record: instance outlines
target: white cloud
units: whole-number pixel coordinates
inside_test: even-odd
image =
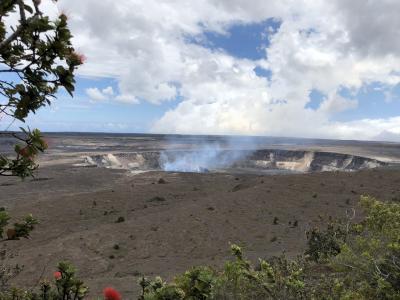
[[[400,117],[392,117],[394,118],[380,119],[365,119],[337,124],[332,125],[333,134],[345,139],[354,139],[354,138],[366,140],[367,139],[383,140],[387,140],[400,141]]]
[[[400,142],[400,133],[395,133],[390,131],[384,130],[374,137],[374,140],[385,141]]]
[[[345,98],[341,96],[336,94],[322,102],[321,105],[318,110],[325,113],[329,115],[347,110],[353,109],[357,108],[358,104],[358,100],[354,99],[345,99]]]
[[[124,0],[118,1],[70,0],[58,3],[70,17],[70,24],[75,37],[74,43],[88,58],[87,63],[79,70],[82,75],[100,77],[112,77],[118,80],[118,95],[111,89],[88,89],[87,94],[94,100],[104,100],[108,98],[127,103],[146,101],[157,104],[174,99],[178,94],[183,100],[177,107],[169,111],[153,125],[152,130],[158,132],[237,134],[256,134],[294,136],[373,139],[387,132],[397,134],[399,122],[396,118],[375,120],[369,119],[347,122],[332,122],[336,113],[363,105],[352,99],[348,99],[338,94],[342,87],[355,91],[372,82],[379,82],[389,89],[400,82],[400,42],[398,38],[400,25],[400,1],[394,0],[371,1],[321,0],[278,1],[266,0],[213,0],[195,1],[173,0]],[[282,22],[279,30],[274,33],[266,27],[270,35],[270,44],[264,59],[257,61],[236,58],[220,50],[213,50],[186,42],[188,36],[202,38],[205,30],[226,33],[230,25],[258,22],[273,17]],[[311,89],[317,89],[327,96],[318,110],[305,109]],[[257,65],[268,69],[272,72],[271,80],[257,76],[253,70]]]
[[[114,98],[114,91],[112,87],[110,86],[107,87],[101,90],[100,89],[95,87],[91,88],[87,88],[85,91],[87,96],[94,102],[104,101],[109,100]]]
[[[102,90],[102,94],[109,96],[113,96],[114,95],[114,91],[112,87],[110,86],[107,87]]]
[[[119,96],[115,97],[115,100],[122,103],[131,104],[138,104],[139,102],[139,101],[135,96],[127,94],[123,94],[121,95],[117,95]]]
[[[96,101],[103,101],[107,99],[106,95],[101,91],[97,88],[87,88],[85,91],[87,95],[88,95],[91,100]]]

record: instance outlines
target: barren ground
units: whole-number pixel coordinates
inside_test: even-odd
[[[21,286],[30,287],[37,285],[41,278],[51,278],[57,264],[61,260],[68,260],[78,268],[80,277],[90,286],[92,296],[99,296],[105,286],[113,285],[132,300],[140,291],[136,282],[143,274],[150,277],[159,275],[169,280],[176,274],[196,265],[203,264],[221,267],[223,261],[230,258],[229,243],[236,243],[244,247],[246,255],[255,263],[259,257],[268,257],[286,252],[290,257],[300,253],[305,249],[305,231],[330,216],[345,217],[347,211],[356,208],[356,218],[362,213],[357,205],[360,195],[371,195],[383,200],[400,201],[400,171],[396,168],[383,168],[351,172],[326,172],[322,173],[267,176],[235,174],[211,174],[151,172],[133,175],[125,171],[91,167],[74,167],[68,159],[64,161],[58,157],[58,164],[43,164],[36,178],[22,181],[12,178],[0,178],[0,207],[5,207],[14,217],[13,221],[31,212],[40,222],[30,239],[0,242],[0,253],[5,253],[1,263],[9,265],[18,264],[24,266],[23,270],[12,282]],[[118,217],[124,217],[124,222],[116,223]],[[49,161],[61,152],[54,151]],[[275,217],[279,220],[277,225],[272,224]],[[297,219],[299,226],[292,226]],[[159,183],[161,177],[166,183]]]
[[[310,225],[319,223],[320,217],[335,216],[344,217],[350,208],[355,207],[358,214],[357,203],[360,195],[372,195],[384,200],[400,200],[400,172],[396,170],[378,169],[349,173],[323,173],[271,176],[152,172],[128,177],[124,171],[96,168],[79,168],[62,165],[57,167],[43,168],[35,180],[0,179],[0,206],[5,206],[16,218],[31,213],[41,221],[29,240],[5,241],[0,243],[1,250],[6,250],[5,263],[25,265],[23,271],[14,279],[19,285],[29,286],[36,285],[41,276],[50,278],[59,260],[70,260],[79,270],[79,275],[91,287],[92,295],[97,295],[105,285],[113,285],[127,295],[138,292],[136,281],[142,273],[148,276],[160,275],[167,278],[192,266],[206,264],[218,266],[229,257],[229,243],[237,243],[243,246],[248,257],[255,261],[259,257],[278,255],[284,251],[291,256],[302,252],[305,246],[305,231]],[[126,221],[119,223],[115,222],[121,215]],[[273,225],[274,216],[279,219],[278,225]],[[297,227],[290,226],[295,220],[299,221]],[[165,184],[157,183],[160,178],[166,180]],[[118,250],[113,248],[116,244],[120,246]]]

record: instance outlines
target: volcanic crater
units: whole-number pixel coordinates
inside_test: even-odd
[[[354,171],[379,167],[388,163],[375,159],[347,154],[328,152],[293,150],[267,149],[259,150],[222,150],[208,149],[206,150],[195,150],[191,151],[185,150],[153,151],[98,154],[85,157],[85,165],[94,166],[116,169],[125,169],[133,172],[152,171],[193,172],[198,173],[219,172],[259,174],[302,173],[332,171]]]

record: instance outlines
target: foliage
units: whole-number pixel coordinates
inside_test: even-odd
[[[224,271],[217,282],[213,299],[300,299],[304,298],[306,292],[304,288],[305,282],[303,261],[299,260],[290,261],[283,256],[270,259],[269,261],[260,259],[258,270],[251,266],[249,262],[243,259],[240,247],[234,246],[232,247],[236,260],[231,262],[226,263]]]
[[[35,228],[33,227],[39,223],[37,219],[33,218],[33,217],[30,213],[29,215],[25,217],[23,222],[21,223],[14,223],[14,227],[15,233],[16,238],[25,237],[23,238],[28,238],[30,234],[30,232]]]
[[[18,134],[13,133],[13,136],[21,143],[14,146],[14,150],[17,156],[13,159],[0,155],[0,175],[9,176],[18,176],[22,178],[28,177],[33,175],[33,171],[36,170],[37,166],[34,161],[37,154],[44,151],[47,147],[47,143],[44,141],[40,131],[37,128],[31,131],[20,128],[23,133],[23,137],[16,135]]]
[[[361,197],[361,204],[366,214],[366,218],[361,222],[354,226],[357,233],[354,237],[342,245],[340,254],[332,259],[332,264],[341,274],[342,278],[343,297],[350,299],[400,299],[400,204],[396,203],[384,203],[370,197]]]
[[[186,298],[193,299],[207,299],[216,283],[217,275],[215,271],[208,267],[201,266],[195,267],[181,275],[176,278],[177,285],[180,289],[184,291]]]
[[[14,227],[8,229],[8,235],[12,232],[12,236],[7,237],[10,239],[17,239],[22,237],[27,238],[29,237],[30,233],[34,228],[34,226],[38,224],[38,220],[34,218],[31,214],[28,214],[23,220],[23,222],[19,223],[14,223]],[[11,218],[8,213],[4,210],[3,210],[1,211],[0,212],[0,238],[3,238],[4,234],[4,230],[7,226],[8,225]]]
[[[175,278],[172,284],[167,284],[158,276],[153,282],[144,278],[139,282],[143,289],[143,293],[140,299],[149,300],[176,299],[197,299],[201,300],[210,299],[300,299],[304,298],[307,292],[304,287],[304,274],[301,261],[289,261],[284,257],[276,258],[270,262],[264,260],[260,260],[260,267],[257,271],[248,261],[244,259],[241,247],[232,244],[231,249],[234,256],[235,260],[227,262],[223,270],[219,272],[209,267],[196,267]]]
[[[341,249],[341,245],[345,240],[348,234],[348,233],[344,228],[343,224],[339,224],[329,223],[325,230],[321,230],[317,228],[314,228],[307,232],[307,244],[308,248],[305,253],[312,260],[316,262],[325,260],[340,253]]]
[[[3,291],[7,289],[5,288],[9,288],[9,281],[20,273],[23,269],[22,267],[18,265],[12,266],[8,266],[0,264],[0,291]]]
[[[62,262],[58,266],[58,271],[61,275],[61,277],[55,275],[54,282],[51,282],[47,280],[43,280],[40,284],[40,288],[38,292],[20,290],[15,288],[4,292],[0,291],[0,300],[79,300],[84,299],[88,292],[88,289],[83,282],[75,277],[76,270],[70,263]]]
[[[36,0],[32,2],[23,0],[1,0],[0,5],[0,73],[9,75],[7,77],[0,79],[0,118],[6,116],[24,122],[29,113],[35,113],[39,108],[50,104],[59,88],[63,87],[71,96],[74,89],[74,70],[83,63],[84,57],[76,52],[71,44],[72,36],[67,26],[67,16],[63,14],[53,21],[40,10],[40,1]],[[38,130],[23,130],[22,135],[12,134],[22,144],[15,146],[15,157],[11,158],[5,155],[0,155],[0,175],[25,177],[30,176],[37,166],[33,160],[37,153],[45,150],[47,146]],[[19,14],[19,23],[15,28],[7,25],[7,18],[13,14]]]
[[[10,217],[8,213],[6,211],[2,210],[0,212],[0,238],[3,238],[4,230],[5,227],[7,226],[10,219]]]
[[[184,299],[185,295],[184,291],[175,284],[168,284],[161,279],[161,277],[157,277],[151,281],[143,277],[139,282],[142,288],[142,295],[138,298],[141,300],[165,300],[169,299],[174,300]]]

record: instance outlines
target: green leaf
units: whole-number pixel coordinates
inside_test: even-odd
[[[33,9],[28,5],[24,4],[24,9],[28,11],[29,13],[33,14]]]

